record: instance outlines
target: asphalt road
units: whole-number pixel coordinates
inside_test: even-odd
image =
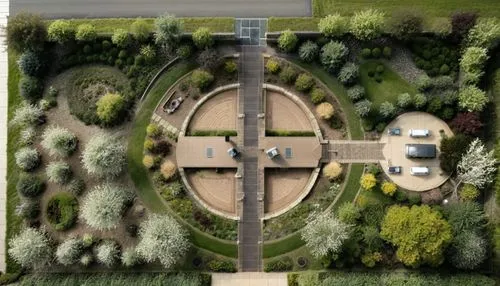
[[[14,15],[22,11],[28,11],[42,14],[45,18],[82,18],[87,17],[91,18],[106,17],[155,17],[167,11],[181,17],[204,17],[216,16],[247,17],[294,16],[311,16],[311,0],[142,0],[29,0],[10,0],[10,15]]]

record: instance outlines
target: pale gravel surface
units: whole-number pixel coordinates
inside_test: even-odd
[[[7,76],[8,70],[6,46],[4,42],[5,39],[3,29],[7,22],[7,17],[9,14],[9,0],[0,0],[0,271],[3,272],[6,270],[5,258],[6,218],[6,203],[7,183],[6,179],[7,169],[7,107],[8,103],[7,88]]]

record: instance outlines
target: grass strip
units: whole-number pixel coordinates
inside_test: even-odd
[[[269,32],[278,32],[283,31],[289,29],[293,31],[318,31],[318,25],[320,18],[300,17],[271,17],[268,19],[267,30]]]
[[[173,213],[164,203],[153,187],[150,181],[147,170],[142,166],[143,148],[143,143],[146,136],[146,128],[149,123],[155,107],[164,94],[166,90],[185,74],[194,69],[194,65],[185,63],[181,63],[174,66],[160,77],[147,96],[140,107],[136,115],[128,143],[128,170],[133,181],[138,191],[139,196],[147,207],[153,212],[162,213],[168,212],[178,217],[177,214]],[[192,243],[196,246],[224,256],[235,258],[237,257],[237,246],[235,242],[224,241],[208,235],[181,220],[191,233],[191,237]]]

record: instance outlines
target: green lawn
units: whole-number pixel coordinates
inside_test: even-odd
[[[16,185],[18,178],[19,172],[16,165],[14,155],[18,147],[17,144],[19,136],[19,129],[8,126],[8,133],[7,158],[7,209],[6,216],[7,220],[6,241],[7,242],[19,231],[22,225],[22,219],[15,215],[15,209],[19,202],[19,197],[16,190]],[[21,97],[18,90],[18,85],[20,78],[20,72],[18,69],[17,61],[18,55],[13,49],[8,49],[8,118],[11,119],[16,108],[22,101]],[[6,260],[8,274],[20,271],[20,266],[17,264],[7,255]],[[6,243],[5,248],[5,254],[7,252],[8,247]]]
[[[350,173],[345,186],[344,191],[332,207],[332,210],[335,211],[337,210],[339,206],[346,202],[353,202],[360,188],[360,179],[363,173],[364,168],[364,164],[358,163],[354,164],[351,164],[351,168]]]
[[[371,8],[375,8],[390,13],[394,10],[406,7],[414,7],[420,9],[426,16],[443,17],[447,17],[456,10],[471,11],[478,11],[483,16],[500,16],[500,6],[498,0],[478,0],[474,1],[466,0],[406,0],[404,1],[398,0],[318,0],[313,0],[313,16],[320,17],[337,12],[341,14],[350,15],[357,11]]]
[[[293,31],[318,31],[318,26],[319,18],[301,17],[271,17],[268,19],[267,30],[269,32],[276,32],[283,31],[289,29]]]
[[[219,17],[215,18],[205,17],[194,17],[192,18],[180,18],[183,23],[184,31],[187,32],[192,32],[201,27],[207,27],[213,32],[234,32],[234,18],[226,17]],[[95,19],[69,19],[70,23],[75,27],[84,23],[88,23],[93,24],[96,28],[98,33],[104,35],[111,35],[115,29],[120,28],[130,30],[130,26],[137,18],[97,18]],[[153,30],[154,18],[144,18],[150,25],[151,30]],[[51,22],[53,20],[48,20],[47,22]]]
[[[384,71],[382,74],[382,82],[377,82],[374,77],[368,75],[369,71],[375,71],[376,67],[382,63],[374,60],[370,60],[361,64],[360,69],[360,81],[366,90],[366,95],[373,103],[372,109],[377,110],[381,103],[388,101],[396,104],[398,95],[404,93],[408,93],[412,95],[416,93],[416,89],[390,68],[382,64],[384,67]]]
[[[139,196],[150,211],[162,213],[170,210],[164,204],[161,198],[154,189],[149,179],[147,171],[143,166],[142,162],[143,152],[143,143],[146,136],[146,128],[149,123],[154,109],[158,102],[162,97],[165,91],[181,77],[194,68],[194,65],[181,63],[174,66],[160,77],[146,97],[136,115],[128,143],[128,166],[129,172],[136,186]],[[234,242],[224,241],[208,235],[189,225],[184,223],[189,228],[191,235],[193,244],[198,247],[229,257],[237,258],[237,246]]]

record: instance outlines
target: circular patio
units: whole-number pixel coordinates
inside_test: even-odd
[[[439,152],[440,142],[443,136],[453,136],[453,132],[444,121],[430,114],[422,112],[409,112],[399,116],[390,123],[381,137],[380,142],[386,144],[383,148],[383,154],[386,160],[380,161],[381,166],[388,177],[396,184],[405,189],[413,191],[426,191],[441,186],[450,176],[442,171],[439,164]],[[405,144],[435,144],[437,150],[435,158],[427,159],[406,158],[405,153]],[[426,137],[410,137],[408,133],[410,129],[426,129],[430,131],[430,136]],[[410,174],[410,167],[429,167],[430,173],[424,176],[416,176]],[[389,166],[400,166],[402,170],[400,174],[389,174],[388,170]],[[389,135],[388,130],[392,128],[399,128],[402,135]]]

